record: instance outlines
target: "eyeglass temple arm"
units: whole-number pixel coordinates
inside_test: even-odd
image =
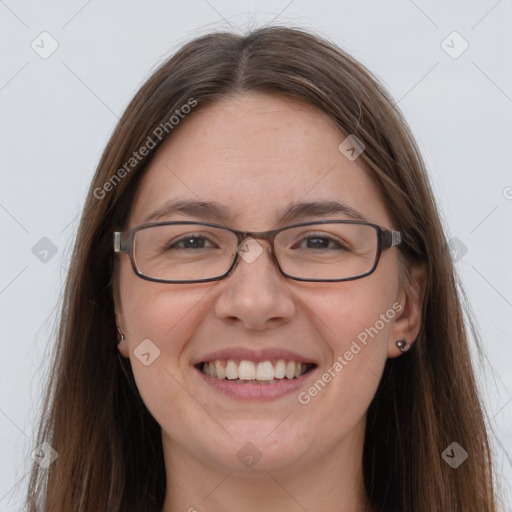
[[[121,252],[122,253],[127,253],[129,252],[128,248],[128,244],[129,240],[127,240],[125,235],[121,232],[114,232],[113,234],[113,238],[114,252],[117,253]]]
[[[382,248],[389,248],[395,246],[397,246],[401,244],[403,240],[402,235],[399,231],[391,230],[381,230],[381,240]]]

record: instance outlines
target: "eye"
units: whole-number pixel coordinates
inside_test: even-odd
[[[327,249],[348,250],[347,246],[343,244],[338,240],[329,236],[321,235],[310,235],[304,237],[299,243],[299,249]],[[305,241],[306,245],[303,245]]]
[[[167,246],[167,250],[174,249],[202,249],[210,247],[215,247],[206,237],[198,235],[191,234],[182,237],[178,240],[169,242]]]

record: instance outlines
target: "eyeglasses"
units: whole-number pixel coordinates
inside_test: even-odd
[[[149,281],[168,283],[196,283],[220,280],[228,276],[235,268],[241,257],[250,263],[264,251],[255,239],[267,240],[271,246],[270,251],[274,262],[285,277],[299,281],[332,282],[355,280],[371,274],[375,271],[383,250],[399,245],[403,240],[400,232],[383,228],[375,224],[362,221],[334,220],[324,220],[296,224],[264,232],[250,232],[237,230],[211,223],[186,221],[154,223],[137,226],[126,231],[114,233],[114,252],[129,254],[133,270],[137,276]]]

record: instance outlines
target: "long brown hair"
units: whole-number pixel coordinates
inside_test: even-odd
[[[307,101],[329,115],[344,134],[355,134],[366,146],[361,158],[382,194],[391,217],[405,239],[398,253],[406,265],[416,261],[425,264],[428,276],[422,310],[422,327],[411,351],[401,357],[387,360],[382,379],[368,412],[364,451],[364,480],[369,501],[375,511],[414,512],[496,511],[488,436],[471,362],[463,307],[466,303],[455,270],[424,165],[415,142],[393,99],[366,68],[333,44],[306,31],[281,27],[264,27],[243,36],[230,33],[211,33],[188,43],[156,70],[131,101],[104,151],[86,199],[65,288],[61,316],[37,443],[48,442],[59,455],[47,470],[34,463],[28,492],[27,511],[64,512],[160,512],[164,500],[166,479],[160,428],[139,397],[129,362],[118,357],[112,280],[114,267],[112,232],[124,227],[142,173],[164,139],[172,135],[171,116],[192,99],[198,103],[194,110],[219,98],[246,91],[278,93]],[[455,441],[470,455],[456,470],[442,459],[442,452]],[[155,143],[148,154],[135,163],[131,159],[135,150],[148,144],[148,136]],[[158,127],[167,126],[161,139],[154,135]]]

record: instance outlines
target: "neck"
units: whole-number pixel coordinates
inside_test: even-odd
[[[162,512],[186,511],[191,512],[207,510],[211,512],[224,512],[228,510],[244,510],[244,512],[280,512],[284,510],[291,512],[370,512],[363,485],[362,464],[362,450],[364,438],[364,428],[357,428],[335,448],[315,458],[316,462],[306,461],[305,457],[284,468],[268,469],[258,469],[258,463],[250,471],[242,472],[233,468],[216,466],[206,461],[200,461],[192,457],[178,446],[173,444],[163,435],[167,482],[166,498]]]

